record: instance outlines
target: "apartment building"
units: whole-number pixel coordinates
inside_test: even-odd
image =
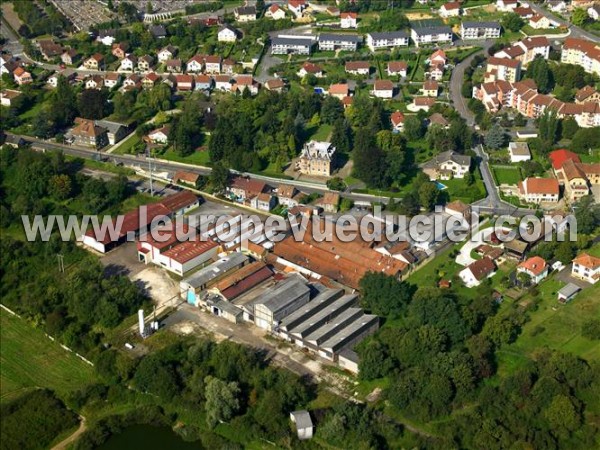
[[[317,176],[330,176],[334,165],[334,157],[336,149],[330,142],[311,141],[304,145],[298,164],[298,170],[303,174]]]
[[[574,38],[567,38],[563,45],[561,55],[561,62],[563,63],[579,65],[588,73],[596,74],[600,76],[600,45],[587,40]]]

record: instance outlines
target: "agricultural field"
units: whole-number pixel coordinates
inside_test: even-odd
[[[2,344],[0,348],[0,397],[2,402],[10,400],[27,389],[38,387],[46,387],[56,391],[60,396],[83,387],[95,380],[96,376],[94,368],[46,337],[42,331],[34,328],[24,320],[14,316],[2,309],[0,313],[1,324],[0,331]]]

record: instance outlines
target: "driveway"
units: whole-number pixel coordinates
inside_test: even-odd
[[[572,283],[578,286],[582,289],[585,289],[591,286],[591,284],[578,278],[573,277],[571,274],[572,268],[572,264],[567,264],[564,269],[559,272],[555,273],[554,278],[564,283],[565,284]]]
[[[475,232],[465,245],[461,248],[459,253],[456,258],[455,262],[461,266],[465,267],[476,261],[476,260],[471,257],[471,252],[480,245],[485,244],[485,239],[488,238],[495,229],[494,227],[489,227]],[[508,231],[508,228],[503,230]]]

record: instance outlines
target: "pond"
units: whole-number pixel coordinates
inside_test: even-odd
[[[185,442],[168,427],[156,427],[149,425],[135,425],[126,428],[123,432],[113,435],[104,444],[97,448],[97,450],[129,450],[138,448],[146,450],[199,450],[203,448],[200,442]]]

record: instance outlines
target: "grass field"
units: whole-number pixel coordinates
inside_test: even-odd
[[[94,368],[84,362],[74,355],[61,348],[59,344],[51,341],[39,330],[34,328],[24,320],[11,315],[4,310],[0,310],[0,337],[2,344],[0,348],[0,397],[2,402],[10,400],[28,388],[45,387],[55,390],[60,395],[79,389],[88,384],[94,382],[95,376]]]
[[[516,185],[522,180],[521,173],[519,168],[492,167],[493,172],[496,180],[498,184]]]
[[[498,354],[500,374],[510,373],[531,358],[535,357],[536,352],[546,348],[575,354],[587,360],[593,360],[600,361],[600,342],[587,339],[581,336],[581,326],[587,319],[600,316],[600,304],[597,300],[600,296],[600,285],[586,288],[575,297],[572,301],[565,305],[558,303],[556,293],[565,284],[551,277],[539,285],[540,299],[537,309],[528,313],[531,320],[524,325],[521,333],[516,342],[500,350]]]

